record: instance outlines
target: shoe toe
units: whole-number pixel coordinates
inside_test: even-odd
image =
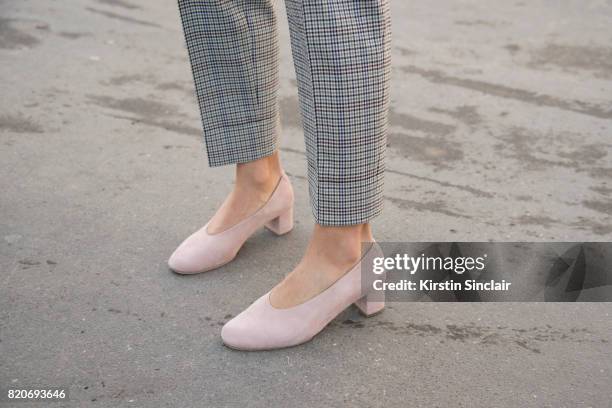
[[[170,269],[179,274],[195,274],[215,269],[230,261],[235,257],[237,250],[234,245],[224,245],[223,240],[219,241],[219,238],[211,238],[205,231],[206,226],[189,237],[174,251],[168,261],[168,265]]]
[[[186,274],[190,273],[191,267],[192,266],[180,252],[178,248],[170,257],[168,260],[168,267],[173,271],[180,274]]]
[[[242,350],[246,350],[251,349],[248,339],[250,336],[248,328],[242,323],[240,318],[236,317],[225,324],[222,328],[221,335],[224,345],[231,348]]]
[[[181,245],[175,251],[168,260],[168,267],[173,271],[180,274],[194,274],[206,270],[209,262],[190,246]]]
[[[226,323],[221,330],[221,335],[224,345],[231,348],[239,350],[248,351],[264,350],[269,348],[265,327],[265,323],[259,319],[253,319],[252,315],[245,311]]]

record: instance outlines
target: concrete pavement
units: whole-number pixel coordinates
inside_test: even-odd
[[[0,386],[70,385],[71,401],[65,406],[84,407],[316,406],[515,407],[609,407],[612,396],[612,304],[468,304],[396,303],[376,317],[363,322],[349,309],[309,345],[266,353],[242,353],[223,348],[219,336],[221,325],[280,280],[295,265],[307,242],[312,223],[308,203],[304,148],[284,7],[278,3],[282,52],[280,97],[283,117],[282,156],[297,193],[296,229],[283,239],[262,231],[248,241],[236,261],[218,271],[188,278],[168,272],[165,259],[183,238],[206,221],[230,189],[231,168],[207,169],[190,72],[175,1],[131,0],[1,1],[0,6],[0,181]],[[596,0],[511,2],[507,1],[393,1],[393,87],[384,214],[374,222],[379,241],[518,240],[609,241],[612,235],[612,3]],[[18,403],[17,407],[40,407],[41,403]]]

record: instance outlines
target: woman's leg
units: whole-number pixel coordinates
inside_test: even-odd
[[[313,213],[317,223],[305,255],[296,268],[272,291],[270,301],[275,307],[284,308],[299,304],[326,289],[359,260],[361,253],[361,242],[373,240],[368,222],[381,212],[389,94],[390,62],[390,18],[387,0],[285,0],[289,20],[293,56],[296,70],[307,152],[309,188]]]
[[[292,273],[273,291],[272,298],[276,306],[290,306],[315,295],[334,281],[359,259],[361,243],[372,239],[368,222],[381,211],[388,98],[389,60],[389,18],[386,0],[335,0],[324,2],[316,0],[286,0],[306,140],[310,197],[316,226],[304,258]],[[211,166],[237,163],[235,188],[210,223],[211,232],[221,231],[258,209],[277,181],[280,165],[274,152],[278,127],[278,107],[276,103],[278,80],[278,54],[274,12],[271,2],[263,0],[231,1],[179,0],[182,18],[202,116],[208,158]]]
[[[210,233],[223,231],[256,211],[268,198],[279,180],[281,169],[276,147],[279,130],[279,112],[277,102],[278,76],[278,44],[276,18],[272,0],[239,0],[231,1],[209,0],[178,0],[180,12],[200,110],[209,165],[216,166],[236,164],[235,187],[207,226]]]

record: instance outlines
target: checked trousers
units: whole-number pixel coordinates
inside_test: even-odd
[[[367,222],[381,212],[389,97],[390,59],[390,20],[388,0],[285,0],[305,138],[310,199],[315,221],[322,225],[349,225]],[[179,8],[201,114],[209,166],[217,166],[252,161],[272,154],[277,147],[280,120],[277,93],[279,83],[278,38],[274,0],[178,0]]]

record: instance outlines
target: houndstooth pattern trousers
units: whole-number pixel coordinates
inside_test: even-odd
[[[390,61],[390,20],[388,0],[285,0],[305,138],[310,198],[315,221],[322,225],[349,225],[367,222],[381,212],[389,95]],[[216,166],[252,161],[272,154],[277,147],[279,128],[279,107],[277,102],[279,53],[274,0],[178,0],[180,12],[200,110],[209,165]]]

